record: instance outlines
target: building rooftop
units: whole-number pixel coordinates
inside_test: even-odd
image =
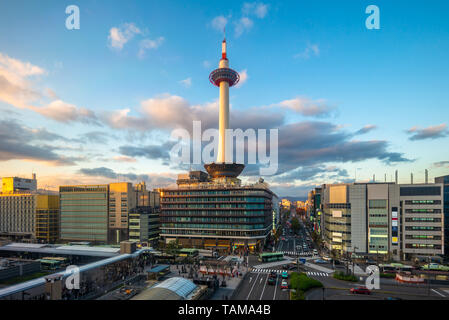
[[[147,289],[134,297],[132,300],[189,300],[194,293],[198,286],[191,281],[181,277],[175,277],[162,281],[164,282],[159,283],[152,287]]]

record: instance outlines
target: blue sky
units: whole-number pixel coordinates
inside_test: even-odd
[[[181,1],[1,1],[0,8],[0,79],[0,118],[2,122],[0,148],[0,176],[13,175],[28,176],[34,169],[38,174],[40,187],[55,188],[58,184],[104,182],[123,179],[146,179],[154,188],[172,183],[179,169],[173,168],[159,152],[173,126],[184,123],[180,114],[212,124],[219,91],[208,82],[208,75],[217,65],[220,57],[221,27],[225,21],[230,66],[242,74],[242,85],[231,89],[232,110],[239,113],[241,122],[256,129],[263,125],[280,130],[280,144],[285,144],[280,149],[280,176],[265,178],[281,196],[301,196],[314,184],[353,180],[355,169],[359,180],[369,180],[374,173],[381,181],[386,173],[389,180],[397,168],[402,182],[409,182],[410,171],[415,173],[415,181],[422,181],[426,167],[431,177],[449,174],[448,131],[447,127],[449,92],[449,26],[447,1],[312,1],[253,2]],[[380,8],[380,30],[367,30],[365,8],[372,3]],[[80,12],[80,30],[67,30],[65,8],[72,4],[78,5]],[[123,37],[113,42],[113,30]],[[287,134],[297,134],[296,139],[287,139]],[[366,125],[365,133],[355,133]],[[24,148],[11,148],[19,143]]]

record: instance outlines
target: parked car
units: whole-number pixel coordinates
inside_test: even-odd
[[[353,287],[355,288],[351,288],[350,291],[353,294],[369,294],[367,295],[371,294],[371,292],[368,288],[364,287]]]

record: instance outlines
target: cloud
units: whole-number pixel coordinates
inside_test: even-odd
[[[430,126],[426,128],[420,128],[416,126],[411,128],[405,132],[411,135],[408,139],[412,141],[430,139],[436,139],[445,137],[449,135],[449,131],[447,129],[447,125],[445,123],[438,125],[434,126]]]
[[[290,100],[285,100],[273,105],[273,106],[277,106],[288,109],[303,115],[303,116],[316,117],[322,117],[329,116],[334,109],[334,108],[326,104],[326,101],[322,99],[318,100],[313,100],[303,97],[298,97]]]
[[[368,124],[370,125],[365,125],[365,126],[354,133],[354,135],[360,135],[365,134],[373,130],[377,129],[377,127],[378,126],[374,125]]]
[[[127,180],[131,182],[136,182],[145,181],[147,185],[151,188],[158,188],[172,186],[176,183],[176,175],[169,173],[149,173],[145,174],[125,173],[118,173],[111,169],[106,167],[99,167],[97,168],[83,168],[79,170],[79,173],[86,176],[105,177],[103,178],[114,179]]]
[[[254,2],[252,3],[244,3],[242,10],[243,14],[248,15],[254,15],[259,18],[262,19],[267,15],[268,11],[268,5],[263,3],[260,3]]]
[[[28,78],[47,74],[47,71],[28,62],[23,62],[17,59],[12,58],[0,52],[0,101],[3,101],[16,107],[21,109],[28,108],[30,103],[37,99],[42,95],[33,89],[32,88]]]
[[[103,121],[109,126],[116,129],[137,130],[145,131],[158,129],[169,130],[180,128],[191,130],[193,121],[202,121],[202,129],[214,128],[218,128],[218,102],[216,101],[199,105],[192,105],[185,99],[180,96],[165,94],[153,98],[142,101],[139,110],[138,115],[131,115],[131,109],[126,109],[118,110],[108,113],[103,116]],[[246,110],[233,110],[230,115],[230,124],[232,128],[271,128],[280,126],[284,121],[284,117],[282,113],[265,110],[265,112],[260,112],[260,109],[251,108]]]
[[[433,166],[439,168],[443,167],[445,168],[449,168],[449,161],[441,161],[433,163]]]
[[[108,38],[110,47],[119,50],[121,50],[125,44],[133,38],[136,34],[140,34],[143,32],[138,28],[136,27],[134,23],[126,23],[118,27],[114,27],[110,29]]]
[[[240,37],[243,33],[248,31],[252,28],[254,23],[253,22],[250,18],[246,17],[242,17],[237,21],[234,22],[235,31],[235,35],[236,37]]]
[[[345,178],[349,176],[347,170],[338,168],[335,166],[328,166],[328,167],[321,165],[311,165],[309,166],[301,166],[280,175],[276,176],[271,180],[274,182],[293,182],[294,180],[307,181],[318,177],[322,179]]]
[[[113,159],[115,162],[120,162],[133,163],[137,162],[137,160],[131,157],[125,156],[114,156]]]
[[[32,110],[46,117],[62,123],[77,122],[81,122],[94,124],[98,124],[96,116],[94,112],[88,109],[82,107],[78,107],[72,104],[67,103],[61,100],[56,100],[45,106],[41,107],[31,107]]]
[[[105,132],[96,131],[92,131],[90,132],[85,133],[81,135],[80,136],[80,137],[82,141],[86,141],[91,143],[106,144],[108,140],[111,135]]]
[[[180,84],[187,88],[190,88],[192,84],[192,80],[189,76],[189,78],[187,78],[183,80],[179,81]]]
[[[28,62],[23,62],[0,53],[0,100],[20,109],[26,109],[31,110],[51,119],[65,123],[77,121],[88,123],[96,123],[96,116],[92,111],[85,108],[81,108],[58,99],[46,105],[41,106],[37,106],[32,103],[45,96],[51,99],[57,98],[57,94],[53,90],[46,88],[43,93],[39,92],[31,87],[30,77],[48,74],[45,70]]]
[[[123,146],[119,147],[119,152],[123,155],[133,157],[143,157],[148,159],[152,159],[169,160],[170,158],[169,153],[175,142],[168,141],[161,145],[151,145],[135,147],[136,146]]]
[[[308,44],[306,48],[301,52],[294,55],[294,58],[297,59],[308,59],[312,56],[319,56],[320,52],[319,46],[316,44]]]
[[[234,87],[239,88],[240,88],[247,81],[249,77],[247,71],[247,69],[245,69],[239,72],[240,78],[240,79],[236,86]]]
[[[307,121],[285,125],[279,128],[279,173],[285,172],[295,169],[300,166],[308,166],[329,163],[335,163],[356,162],[371,159],[376,159],[386,163],[407,162],[412,161],[404,157],[403,153],[392,152],[388,151],[389,142],[380,140],[358,141],[351,140],[354,135],[337,128],[337,126],[329,122]]]
[[[223,32],[223,31],[226,26],[228,22],[228,19],[222,15],[221,15],[214,18],[213,19],[211,23],[212,27],[218,31]]]
[[[75,162],[78,158],[59,155],[54,151],[61,149],[54,146],[54,141],[61,141],[66,142],[69,140],[59,135],[49,132],[45,129],[34,129],[20,125],[19,123],[13,120],[0,120],[0,161],[17,160],[27,160],[43,162],[47,164],[60,166],[75,165]],[[44,145],[43,143],[51,142],[51,145]]]
[[[164,41],[165,39],[164,37],[160,37],[158,38],[153,40],[148,38],[141,41],[139,45],[140,48],[138,53],[138,57],[140,58],[144,58],[147,50],[156,49],[160,47]]]

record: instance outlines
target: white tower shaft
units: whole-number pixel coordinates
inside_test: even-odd
[[[226,131],[229,127],[229,83],[226,81],[221,81],[219,86],[220,90],[219,95],[219,139],[218,150],[217,163],[226,163]],[[222,58],[219,63],[219,68],[229,68],[229,62],[226,57],[226,43],[227,42],[223,41],[222,46]]]

